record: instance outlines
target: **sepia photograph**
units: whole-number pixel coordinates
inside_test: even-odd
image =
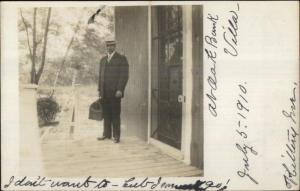
[[[265,190],[299,190],[299,115],[299,1],[118,1],[47,1],[13,2],[0,2],[1,14],[1,190],[23,191],[60,190],[132,190],[192,190],[197,191],[216,190],[220,191]]]
[[[43,175],[49,177],[81,177],[85,176],[106,177],[195,177],[204,176],[203,142],[204,138],[203,107],[203,5],[112,6],[105,5],[96,7],[18,7],[18,39],[20,126],[20,152],[19,163],[20,175],[34,176]]]

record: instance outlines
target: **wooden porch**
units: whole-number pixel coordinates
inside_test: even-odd
[[[137,177],[178,176],[201,176],[202,172],[197,168],[183,163],[183,162],[173,158],[163,152],[158,148],[126,132],[126,126],[121,125],[121,142],[117,144],[113,143],[111,140],[97,141],[97,136],[101,135],[103,122],[92,121],[87,119],[88,113],[88,107],[90,103],[87,97],[81,96],[77,106],[76,122],[72,124],[71,120],[72,116],[72,110],[66,108],[71,108],[65,104],[59,117],[59,125],[52,127],[44,127],[46,130],[41,137],[42,145],[42,157],[45,175],[49,177],[80,177],[89,175],[99,177],[128,177],[133,176]],[[62,100],[58,100],[61,102],[68,103]],[[75,124],[75,128],[71,127]]]
[[[42,144],[44,166],[46,175],[53,177],[74,177],[87,176],[89,175],[99,177],[128,177],[133,176],[137,177],[170,176],[200,176],[201,172],[199,169],[185,164],[172,158],[153,146],[146,143],[134,137],[125,137],[119,144],[115,144],[109,140],[102,141],[100,142],[95,139],[86,139],[62,142],[52,141]]]

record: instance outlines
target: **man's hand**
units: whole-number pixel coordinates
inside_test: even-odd
[[[115,97],[120,98],[122,97],[122,92],[119,90],[118,90],[115,95]]]
[[[102,99],[100,91],[98,91],[98,95],[99,99]]]

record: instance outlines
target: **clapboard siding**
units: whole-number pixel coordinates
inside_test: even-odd
[[[147,22],[148,18],[147,6],[138,6],[134,7],[115,7],[115,34],[117,42],[117,49],[125,54],[129,63],[129,79],[122,105],[122,122],[127,130],[128,133],[139,137],[145,141],[147,138],[147,128],[148,120],[147,116],[148,108],[148,58],[148,26]]]

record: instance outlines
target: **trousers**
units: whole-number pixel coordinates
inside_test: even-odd
[[[112,133],[114,138],[119,140],[120,138],[120,124],[121,104],[121,98],[103,98],[102,101],[103,112],[104,122],[104,127],[103,136],[110,138],[112,137]]]

